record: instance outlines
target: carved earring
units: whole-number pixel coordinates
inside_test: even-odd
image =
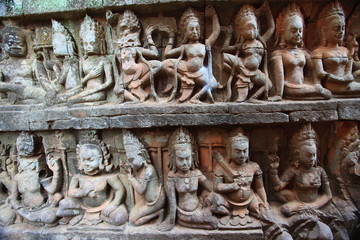
[[[284,39],[282,37],[279,45],[281,48],[286,48],[286,43]]]

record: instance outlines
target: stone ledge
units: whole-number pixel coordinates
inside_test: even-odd
[[[75,107],[70,108],[63,106],[45,108],[40,105],[19,105],[15,106],[5,105],[0,106],[0,131],[40,130],[73,129],[98,129],[121,128],[143,128],[173,126],[179,126],[229,125],[240,124],[264,124],[298,122],[313,122],[347,120],[360,120],[360,99],[338,99],[327,101],[299,101],[265,102],[262,104],[238,103],[226,103],[204,104],[200,105],[192,104],[174,104],[164,103],[156,104],[152,103],[136,104],[106,104],[97,106]]]
[[[244,239],[253,240],[258,240],[263,239],[263,234],[261,229],[246,229],[246,231],[236,230],[229,231],[207,230],[203,230],[191,229],[177,226],[172,230],[168,232],[159,232],[154,225],[147,225],[143,227],[136,227],[126,226],[123,231],[110,231],[102,228],[101,231],[70,230],[63,226],[58,226],[51,228],[35,228],[34,226],[25,224],[16,224],[2,229],[0,227],[0,239],[4,240],[11,239],[31,240],[35,239],[40,240],[57,240],[80,239],[94,240],[96,239],[119,240],[117,239],[126,240],[161,240],[165,239],[180,240],[190,240],[194,239],[199,240],[223,239],[232,240]]]

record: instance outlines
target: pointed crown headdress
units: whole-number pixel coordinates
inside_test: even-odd
[[[318,26],[320,29],[325,25],[326,25],[329,20],[328,19],[329,17],[338,16],[344,19],[345,22],[345,14],[343,9],[342,6],[338,0],[335,1],[326,5],[320,13],[319,16],[318,23],[317,21]]]
[[[140,33],[141,29],[139,20],[135,14],[135,13],[129,10],[125,10],[123,14],[121,14],[118,20],[117,30],[117,36],[118,40],[117,41],[119,45],[120,48],[141,46],[140,37]]]
[[[104,30],[102,25],[94,19],[87,15],[86,15],[81,25],[80,30],[80,38],[84,38],[86,34],[90,32],[95,35],[97,39],[100,39],[104,37]]]
[[[300,18],[302,22],[303,27],[305,26],[303,16],[300,9],[298,5],[297,5],[293,2],[283,9],[283,10],[279,15],[276,21],[276,40],[274,45],[276,46],[278,45],[282,48],[286,48],[286,43],[285,43],[282,35],[286,25],[287,24],[292,21],[296,18]]]
[[[248,4],[245,4],[238,12],[235,19],[236,28],[235,29],[237,36],[236,36],[238,39],[241,33],[239,32],[242,27],[246,22],[250,20],[254,20],[257,24],[257,18],[255,14],[255,8]]]
[[[188,8],[182,15],[180,21],[180,26],[182,33],[183,36],[185,36],[187,26],[190,22],[194,21],[198,22],[198,23],[200,27],[200,33],[204,32],[203,31],[203,15],[199,12],[195,10],[192,8]],[[202,34],[199,35],[202,36]]]
[[[70,55],[77,55],[77,49],[75,41],[73,36],[70,31],[59,22],[55,20],[52,19],[52,28],[53,34],[58,33],[64,36],[65,36],[66,42],[67,51],[68,51]]]
[[[175,172],[177,171],[175,159],[175,145],[189,144],[191,148],[192,154],[192,160],[191,169],[197,168],[199,165],[198,151],[196,141],[194,137],[186,128],[182,127],[181,127],[177,129],[176,129],[169,139],[169,146],[168,144],[169,152],[169,163],[168,165],[169,169]]]
[[[123,130],[123,135],[122,133],[123,139],[123,145],[125,149],[126,152],[137,151],[135,152],[141,153],[147,164],[151,163],[150,157],[145,147],[141,142],[137,136],[131,132],[127,130]]]

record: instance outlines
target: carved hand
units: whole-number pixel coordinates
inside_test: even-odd
[[[273,169],[278,169],[280,160],[279,157],[274,153],[272,153],[268,155],[270,168]]]
[[[205,10],[205,16],[207,17],[211,17],[217,14],[216,13],[216,12],[214,8],[210,5],[208,5]]]
[[[58,172],[60,169],[61,163],[60,158],[52,156],[49,156],[48,160],[47,158],[47,164],[49,168],[52,172]]]

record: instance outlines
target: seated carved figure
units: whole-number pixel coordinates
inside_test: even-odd
[[[0,226],[6,226],[14,223],[17,214],[13,211],[9,202],[9,195],[12,189],[12,184],[13,178],[16,173],[16,170],[12,152],[9,156],[10,145],[6,145],[0,142],[0,167],[0,182]]]
[[[84,88],[81,92],[69,98],[66,105],[70,106],[76,103],[91,103],[106,100],[107,96],[106,91],[113,83],[113,70],[111,61],[105,56],[103,56],[105,53],[105,36],[103,28],[98,22],[88,16],[87,15],[81,25],[80,32],[80,37],[81,37],[85,55],[80,62],[81,69],[80,76],[82,76],[81,83],[77,88],[78,89]]]
[[[151,94],[154,99],[158,100],[154,84],[154,77],[161,68],[161,62],[157,60],[146,60],[149,59],[155,59],[159,57],[159,53],[152,39],[152,32],[156,26],[152,26],[146,29],[146,36],[149,47],[147,48],[141,46],[140,37],[141,28],[140,27],[140,23],[136,15],[132,11],[126,10],[122,15],[116,14],[112,14],[109,10],[107,13],[107,18],[108,22],[111,22],[118,17],[117,28],[117,38],[116,43],[118,48],[118,52],[116,52],[116,57],[120,65],[120,74],[117,76],[114,91],[117,95],[123,94],[125,101],[129,101],[133,103],[143,102],[150,96],[145,90],[146,87],[150,85]]]
[[[60,159],[50,155],[46,161],[43,154],[39,153],[40,145],[40,139],[35,135],[30,133],[22,132],[17,139],[16,144],[17,152],[18,170],[13,179],[10,200],[11,205],[15,212],[27,221],[32,222],[50,224],[56,224],[58,219],[56,213],[58,204],[62,196],[60,192],[63,180],[63,171]],[[44,173],[48,172],[47,168],[51,170],[52,176],[44,178]]]
[[[199,163],[197,147],[194,137],[185,129],[181,127],[176,130],[172,135],[169,141],[169,167],[170,171],[167,178],[167,191],[170,210],[168,218],[157,228],[163,232],[170,230],[174,227],[176,218],[177,218],[179,225],[193,228],[210,229],[217,229],[219,221],[213,214],[228,214],[226,201],[220,196],[213,193],[211,184],[207,178],[197,168]],[[211,193],[206,196],[203,191],[202,197],[198,196],[198,192],[200,186]]]
[[[332,195],[327,175],[324,169],[317,165],[317,158],[316,135],[310,124],[302,125],[300,130],[294,135],[291,141],[294,159],[293,166],[288,167],[280,177],[278,176],[279,158],[271,159],[270,168],[270,178],[274,184],[274,188],[280,201],[285,203],[281,207],[281,211],[287,218],[298,214],[313,215],[317,216],[321,219],[325,215],[321,212],[330,202]],[[306,233],[310,235],[317,234],[317,239],[333,239],[333,235],[329,226],[324,223],[320,220],[315,221],[316,224],[313,224],[313,228]]]
[[[227,83],[226,101],[230,101],[232,94],[232,81],[235,76],[236,79],[235,86],[237,94],[236,102],[244,102],[248,96],[249,90],[256,86],[256,92],[249,98],[249,102],[258,103],[258,99],[263,96],[267,97],[268,91],[273,86],[267,75],[267,62],[266,43],[272,35],[275,28],[272,13],[266,1],[260,9],[256,10],[251,6],[247,4],[240,9],[236,17],[236,44],[233,46],[229,46],[231,38],[231,31],[227,31],[228,35],[224,45],[223,51],[228,52],[235,52],[235,55],[228,53],[223,53],[224,61],[224,70],[231,73]],[[262,35],[259,34],[257,14],[261,12],[265,12],[268,26],[268,30]]]
[[[305,80],[305,75],[312,74],[312,61],[308,52],[302,48],[303,42],[302,40],[304,27],[304,23],[303,16],[298,6],[294,3],[287,6],[281,13],[277,19],[276,35],[277,39],[275,45],[279,45],[281,49],[277,50],[272,53],[272,58],[274,69],[274,75],[276,83],[276,94],[268,100],[276,101],[280,101],[282,97],[292,99],[330,99],[332,95],[330,91],[322,87],[321,84],[312,84],[308,81]]]
[[[113,173],[109,173],[112,169],[113,165],[110,161],[110,154],[106,145],[95,137],[82,140],[77,147],[77,153],[79,168],[84,174],[79,174],[72,177],[68,191],[68,197],[60,201],[57,216],[63,216],[62,223],[69,223],[73,225],[77,224],[82,225],[96,225],[103,222],[118,226],[122,225],[127,222],[128,216],[126,206],[124,205],[125,189],[117,174]]]
[[[79,69],[79,62],[77,52],[77,47],[74,38],[69,30],[59,22],[55,20],[52,20],[52,42],[53,52],[57,59],[53,60],[49,58],[48,54],[41,52],[37,52],[37,57],[34,61],[34,73],[40,84],[47,93],[45,99],[45,104],[49,106],[51,105],[65,103],[69,97],[73,96],[81,91]],[[53,80],[49,71],[53,72],[55,76]]]
[[[130,210],[129,219],[130,223],[134,225],[141,225],[159,216],[160,223],[163,220],[165,200],[165,193],[162,184],[154,167],[151,163],[150,157],[147,151],[137,137],[128,131],[123,131],[123,142],[126,152],[127,160],[129,167],[128,179],[134,189],[140,196],[137,200],[135,205],[131,211]]]
[[[185,11],[182,16],[180,21],[180,25],[184,40],[181,46],[173,48],[175,38],[175,34],[171,33],[169,36],[169,41],[165,51],[165,56],[167,59],[163,63],[164,70],[167,76],[171,79],[173,78],[174,88],[169,100],[172,101],[177,93],[178,85],[178,77],[181,82],[181,95],[178,102],[184,102],[189,100],[193,103],[201,103],[200,100],[204,95],[208,96],[211,102],[214,102],[212,91],[217,88],[218,84],[212,73],[212,67],[211,48],[220,33],[220,27],[217,15],[215,9],[211,6],[207,6],[205,12],[205,16],[211,17],[213,26],[211,35],[206,40],[204,45],[200,42],[203,29],[203,24],[202,17],[200,13],[190,8]],[[194,89],[197,86],[201,88],[199,92],[192,96]],[[207,67],[204,63],[206,55],[208,58],[208,64]]]
[[[12,26],[6,26],[2,31],[2,39],[3,47],[2,51],[5,56],[0,62],[0,94],[3,93],[7,96],[7,101],[11,103],[43,103],[46,93],[42,87],[38,85],[37,81],[33,76],[32,60],[27,58],[27,43],[24,30],[20,28]]]
[[[261,207],[268,208],[266,193],[263,185],[262,172],[259,165],[257,163],[249,161],[249,141],[242,129],[236,129],[229,138],[227,146],[228,156],[226,160],[225,160],[220,153],[214,151],[213,153],[215,160],[217,160],[214,171],[215,178],[214,183],[214,187],[215,191],[223,194],[227,200],[230,206],[231,215],[220,220],[220,224],[225,225],[238,226],[245,225],[252,222],[252,220],[249,216],[249,210],[260,216],[262,210]]]
[[[353,60],[347,48],[343,47],[342,43],[345,33],[345,14],[340,4],[337,0],[336,2],[328,4],[321,12],[319,16],[318,25],[320,30],[322,42],[322,46],[319,47],[312,52],[311,56],[314,62],[315,71],[318,79],[322,82],[323,86],[332,92],[332,94],[338,97],[356,96],[360,96],[360,83],[353,77],[352,70]]]

